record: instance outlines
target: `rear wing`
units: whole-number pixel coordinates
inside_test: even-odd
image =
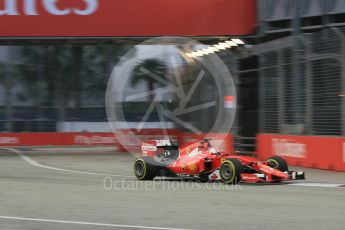
[[[156,155],[158,151],[156,150],[174,149],[178,149],[179,147],[178,142],[173,140],[150,140],[143,142],[143,143],[141,147],[142,155],[145,156],[152,156]]]

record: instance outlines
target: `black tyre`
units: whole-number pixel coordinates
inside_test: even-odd
[[[241,162],[237,159],[227,159],[223,161],[219,170],[221,179],[221,181],[227,184],[237,184],[240,182],[241,178],[241,174],[243,170],[244,167]]]
[[[138,180],[151,180],[156,176],[157,170],[157,166],[154,165],[147,162],[148,161],[142,158],[137,158],[134,164],[134,171],[135,175]]]
[[[266,160],[269,166],[275,169],[277,169],[283,172],[288,171],[288,165],[287,163],[282,157],[278,156],[275,156],[271,157]]]
[[[199,177],[198,181],[202,183],[205,183],[209,181],[209,174],[207,173],[203,174],[203,173],[199,175]]]

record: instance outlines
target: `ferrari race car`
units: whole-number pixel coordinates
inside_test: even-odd
[[[200,141],[189,144],[180,148],[177,143],[169,140],[153,140],[144,142],[141,147],[142,155],[135,160],[134,167],[134,171],[135,175],[138,180],[152,180],[155,176],[176,177],[188,179],[195,179],[203,182],[219,180],[227,184],[236,184],[240,182],[278,182],[292,180],[298,180],[305,179],[305,172],[289,171],[286,161],[281,156],[274,156],[264,161],[260,161],[255,158],[247,156],[243,156],[221,152],[211,145],[210,140],[205,139]]]

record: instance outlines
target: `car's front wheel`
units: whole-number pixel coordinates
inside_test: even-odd
[[[278,169],[280,171],[284,172],[288,171],[288,165],[287,163],[282,157],[278,156],[275,156],[268,158],[266,161],[270,167],[275,168],[273,169]]]
[[[219,170],[221,181],[227,184],[237,184],[240,182],[241,178],[241,174],[243,170],[243,166],[241,162],[237,159],[227,159],[223,161]]]

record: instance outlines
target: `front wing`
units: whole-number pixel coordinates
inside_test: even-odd
[[[276,182],[285,181],[300,180],[304,180],[305,178],[305,172],[301,171],[286,171],[288,172],[283,172],[287,175],[286,176],[285,178],[275,177],[274,176],[262,173],[242,173],[241,176],[241,181],[246,182],[254,183],[263,182]],[[220,180],[220,177],[219,170],[216,170],[209,175],[209,180],[213,181]]]

